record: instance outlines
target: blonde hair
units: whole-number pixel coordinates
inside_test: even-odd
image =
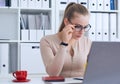
[[[72,18],[73,18],[75,12],[76,12],[82,15],[89,15],[89,13],[87,9],[87,8],[82,5],[77,3],[72,2],[68,4],[65,10],[62,22],[59,29],[59,32],[61,32],[65,26],[64,22],[64,18],[67,18],[69,22],[71,19]]]

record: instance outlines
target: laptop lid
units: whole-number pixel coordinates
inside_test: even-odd
[[[93,42],[91,48],[90,52],[88,56],[88,62],[84,78],[83,84],[120,84],[120,42]]]

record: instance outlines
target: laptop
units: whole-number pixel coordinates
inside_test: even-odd
[[[83,84],[120,84],[120,42],[93,42],[91,48],[90,52],[88,56],[88,63],[86,68],[86,72],[85,72]]]

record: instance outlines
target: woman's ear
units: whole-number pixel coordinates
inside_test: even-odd
[[[64,24],[67,25],[69,24],[69,22],[67,18],[64,18]]]

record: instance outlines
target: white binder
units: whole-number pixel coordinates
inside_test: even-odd
[[[68,0],[68,3],[73,2],[77,3],[77,0]]]
[[[42,0],[42,8],[49,8],[49,0]]]
[[[117,25],[116,21],[117,17],[116,19],[116,14],[115,13],[111,13],[110,16],[110,41],[115,41],[117,37],[116,36],[116,29],[117,29],[116,25]]]
[[[103,5],[104,9],[105,10],[110,10],[110,0],[103,0],[104,5],[103,3],[104,7]]]
[[[102,18],[102,13],[96,13],[96,41],[102,41],[102,20],[103,16]]]
[[[36,35],[37,41],[41,41],[40,40],[44,35],[43,28],[42,30],[43,25],[42,20],[42,14],[38,15],[36,15],[36,25],[37,31],[36,29],[37,33],[36,31],[37,34]]]
[[[28,17],[28,23],[30,34],[30,41],[36,41],[36,26],[35,19],[35,15],[29,14]]]
[[[59,6],[60,10],[64,10],[66,8],[68,1],[66,0],[58,0],[59,2]]]
[[[35,4],[36,8],[42,8],[42,0],[35,0]]]
[[[89,3],[89,10],[96,10],[97,8],[97,0],[90,0]]]
[[[97,4],[97,10],[103,10],[103,1],[105,0],[96,0],[98,1]]]
[[[88,8],[88,1],[86,0],[78,0],[78,3],[81,4],[87,8]]]
[[[21,32],[21,40],[24,41],[28,41],[29,39],[29,30],[25,29],[22,29]]]
[[[28,0],[20,0],[20,4],[21,8],[27,8],[28,6]]]
[[[27,70],[29,74],[35,74],[46,73],[44,65],[42,59],[40,52],[39,43],[22,43],[21,46],[21,70]]]
[[[90,18],[90,22],[91,28],[88,33],[89,34],[89,38],[93,41],[95,41],[95,39],[96,33],[95,35],[96,29],[95,30],[96,26],[96,14],[95,13],[91,13]]]
[[[35,8],[35,2],[37,1],[33,0],[28,0],[28,7],[31,8]]]
[[[3,75],[8,75],[9,73],[9,44],[7,43],[1,43],[0,46],[0,74]]]
[[[18,6],[18,0],[11,0],[11,7],[15,8],[16,7]]]
[[[103,32],[103,36],[102,34],[103,38],[103,41],[109,41],[109,14],[105,13],[104,12],[103,17],[102,23],[103,21],[102,26],[103,30],[102,28]]]

